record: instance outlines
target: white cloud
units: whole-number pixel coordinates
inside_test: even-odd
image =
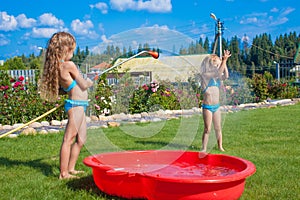
[[[93,8],[91,9],[95,8],[101,11],[102,14],[107,14],[108,12],[108,5],[107,4],[103,2],[100,2],[92,5],[90,5],[90,8]]]
[[[95,31],[91,30],[94,26],[92,22],[93,21],[87,20],[83,22],[82,22],[78,19],[74,20],[73,20],[71,24],[72,29],[75,33],[79,35],[83,35],[89,38],[97,38],[98,36],[98,35]]]
[[[61,31],[68,31],[68,30],[61,27],[62,28],[38,28],[34,27],[31,34],[27,34],[27,37],[42,38],[49,38],[55,33]]]
[[[17,21],[15,17],[7,14],[7,12],[0,12],[0,32],[1,30],[4,31],[12,31],[17,29],[17,25],[18,25]]]
[[[151,0],[145,1],[141,0],[135,1],[137,0],[110,0],[110,2],[111,8],[119,11],[134,10],[146,10],[150,12],[156,12],[160,13],[169,12],[173,9],[172,8],[171,0]]]
[[[274,7],[274,8],[271,9],[271,12],[276,13],[280,10],[279,9]]]
[[[289,14],[295,10],[295,8],[288,7],[288,8],[283,9],[281,13],[280,14],[281,16],[285,16]]]
[[[61,20],[60,20],[57,18],[51,13],[44,13],[43,15],[39,16],[39,20],[41,25],[50,26],[55,26],[55,27],[59,26],[63,26],[64,24],[65,23]]]
[[[18,23],[18,26],[21,28],[29,28],[35,25],[36,24],[36,20],[32,18],[27,18],[25,14],[21,14],[17,16],[16,19]]]
[[[109,43],[113,41],[111,40],[110,40],[105,36],[107,35],[102,35],[101,38],[104,44],[105,43]]]
[[[0,46],[4,46],[10,43],[10,40],[7,39],[5,35],[1,34],[0,35]]]
[[[269,15],[269,14],[264,12],[262,13],[254,13],[247,15],[246,15],[240,20],[240,24],[249,25],[254,25],[258,27],[276,26],[279,25],[286,23],[289,19],[288,19],[287,15],[291,14],[290,13],[295,11],[295,8],[288,7],[281,10],[279,10],[276,8],[272,8],[270,11],[273,15]],[[276,16],[272,16],[274,15],[278,15]]]
[[[251,24],[259,22],[258,21],[257,17],[251,17],[243,19],[240,21],[240,24]]]

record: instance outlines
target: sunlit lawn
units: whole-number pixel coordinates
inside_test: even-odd
[[[126,134],[130,129],[138,132],[139,128],[146,127],[150,124],[132,125],[124,125],[119,128],[113,128],[88,131],[89,139],[86,146],[81,152],[77,168],[88,172],[77,180],[59,180],[59,150],[63,134],[56,134],[29,136],[21,136],[17,138],[0,138],[0,145],[0,199],[63,199],[119,199],[102,193],[95,185],[92,178],[91,169],[85,166],[81,161],[87,156],[99,151],[104,152],[118,149],[135,150],[160,149],[169,144],[168,148],[177,149],[187,148],[194,151],[199,150],[202,130],[202,118],[198,123],[197,118],[184,118],[186,119],[158,122],[151,128],[161,127],[160,132],[150,137],[141,133],[140,137]],[[255,174],[246,179],[245,191],[240,199],[246,200],[269,199],[300,199],[300,172],[300,104],[292,106],[281,106],[274,108],[243,111],[227,114],[223,128],[224,146],[227,154],[240,157],[252,161],[256,166],[257,170]],[[104,137],[115,145],[111,146],[106,142],[101,143],[101,136],[104,142]],[[188,132],[185,136],[177,135],[179,130]],[[196,135],[191,130],[195,130],[199,123],[199,129]],[[221,153],[217,150],[213,149],[210,153]],[[182,127],[183,123],[187,127]]]

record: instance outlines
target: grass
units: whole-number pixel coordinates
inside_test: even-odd
[[[158,149],[166,148],[171,149],[180,149],[199,150],[201,143],[202,119],[193,117],[147,124],[124,125],[118,128],[113,128],[97,130],[89,130],[87,144],[82,150],[77,165],[78,169],[88,171],[79,180],[59,180],[59,151],[63,133],[56,134],[29,136],[21,136],[17,138],[0,138],[0,180],[1,184],[0,191],[0,198],[21,200],[34,199],[81,199],[101,199],[106,200],[121,199],[103,193],[96,187],[93,181],[91,169],[85,166],[81,161],[87,156],[92,154],[106,151]],[[227,114],[223,128],[224,144],[226,154],[240,157],[252,161],[256,166],[257,172],[246,180],[245,190],[240,200],[259,199],[265,200],[282,199],[300,199],[300,175],[299,171],[300,163],[300,104],[297,105],[245,111]],[[220,153],[214,147],[210,153]]]

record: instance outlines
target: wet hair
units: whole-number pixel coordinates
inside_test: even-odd
[[[45,57],[42,74],[39,85],[39,89],[41,97],[46,100],[54,102],[58,99],[59,85],[59,69],[62,62],[70,52],[74,50],[76,46],[76,42],[74,36],[69,33],[65,32],[58,32],[53,34],[47,43],[47,47]]]
[[[211,54],[207,56],[206,56],[203,60],[201,64],[200,72],[201,74],[207,72],[214,70],[215,70],[212,61],[212,57],[219,57],[215,54]]]

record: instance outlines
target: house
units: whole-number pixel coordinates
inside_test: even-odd
[[[296,54],[294,58],[294,66],[290,71],[295,73],[296,83],[300,83],[300,45],[299,43],[298,48]]]
[[[147,57],[135,58],[126,62],[123,61],[127,60],[123,58],[118,59],[115,64],[119,63],[124,62],[118,68],[118,73],[122,73],[129,72],[134,79],[137,83],[146,82],[150,82],[153,80],[163,80],[173,82],[188,82],[189,78],[194,76],[199,73],[200,66],[203,60],[208,54],[198,54],[194,55],[185,55],[167,56],[161,55],[157,60],[151,57]]]

